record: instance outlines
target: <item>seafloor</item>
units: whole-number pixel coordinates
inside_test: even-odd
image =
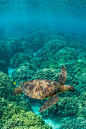
[[[36,31],[32,30],[30,34],[21,36],[20,38],[13,37],[7,38],[0,40],[0,128],[3,129],[59,129],[86,129],[86,41],[82,41],[76,38],[68,37],[63,36],[65,35],[57,34],[58,33],[51,34],[52,30],[44,32],[45,31]],[[59,94],[60,98],[58,102],[48,109],[40,113],[39,112],[39,108],[43,105],[46,100],[39,100],[33,99],[23,94],[19,95],[16,96],[12,95],[14,88],[19,86],[20,82],[33,79],[50,79],[56,81],[58,81],[59,74],[61,70],[61,65],[65,65],[65,66],[67,70],[67,76],[66,83],[64,84],[69,84],[74,86],[75,90],[75,92],[69,93],[61,93]]]

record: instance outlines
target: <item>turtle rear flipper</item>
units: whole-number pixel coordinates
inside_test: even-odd
[[[41,112],[52,106],[59,100],[59,96],[55,94],[56,95],[53,95],[50,99],[46,101],[44,105],[39,109],[39,112]]]
[[[60,75],[58,81],[59,84],[62,85],[65,83],[67,74],[66,67],[64,66],[62,66]]]
[[[15,95],[17,95],[23,92],[21,88],[21,85],[20,87],[16,87],[13,92],[12,94]]]

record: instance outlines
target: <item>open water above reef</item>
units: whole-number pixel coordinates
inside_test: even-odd
[[[26,0],[0,0],[0,129],[7,129],[9,128],[13,129],[55,129],[86,129],[86,0]],[[48,109],[40,113],[39,114],[39,110],[46,100],[40,100],[32,99],[24,94],[20,94],[16,96],[12,95],[14,88],[15,88],[20,86],[20,82],[37,79],[49,79],[57,81],[63,64],[67,70],[67,78],[65,84],[69,85],[73,85],[75,89],[75,92],[69,93],[60,93],[59,96],[60,98],[58,102]]]
[[[86,36],[86,28],[85,30],[86,22],[86,1],[84,0],[60,0],[62,1],[57,0],[51,1],[53,0],[48,1],[48,0],[26,0],[11,0],[7,1],[5,0],[1,0],[0,3],[0,38],[5,37],[9,37],[11,36],[16,37],[14,36],[19,37],[24,34],[30,33],[33,28],[38,27],[42,30],[44,30],[45,31],[53,28],[57,30],[58,33],[71,36],[78,37]],[[53,31],[52,33],[54,33]]]

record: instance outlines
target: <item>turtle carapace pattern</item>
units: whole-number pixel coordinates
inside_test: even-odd
[[[59,99],[59,96],[57,94],[65,91],[69,91],[74,92],[75,90],[73,86],[69,85],[64,85],[64,84],[66,80],[67,73],[66,68],[65,66],[62,66],[60,75],[58,81],[58,82],[52,80],[46,79],[41,79],[31,80],[23,82],[20,83],[20,87],[15,88],[13,92],[13,95],[15,95],[19,94],[23,92],[25,95],[35,99],[42,99],[50,97],[45,103],[39,110],[39,112],[43,111],[54,105]]]

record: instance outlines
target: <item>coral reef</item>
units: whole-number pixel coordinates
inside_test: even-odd
[[[85,129],[86,127],[86,120],[83,118],[73,118],[75,119],[69,118],[67,119],[66,117],[63,121],[62,119],[62,124],[60,128],[61,129]]]
[[[56,53],[57,53],[57,51],[61,49],[67,45],[67,43],[63,37],[61,36],[56,36],[48,42],[43,45],[45,46],[41,48],[37,53],[37,57],[41,57],[39,56],[43,57],[44,60],[44,56],[45,58],[47,54],[48,55],[50,56]]]
[[[78,52],[74,49],[76,48],[65,47],[57,51],[57,53],[53,56],[55,61],[59,61],[59,64],[61,62],[65,63],[70,61],[78,59],[77,58],[77,56]]]
[[[77,116],[78,118],[83,117],[86,119],[86,92],[85,91],[81,93],[78,98],[79,102],[79,113],[78,111]]]
[[[60,60],[55,61],[53,58],[53,55],[58,52],[58,50],[64,47],[66,45],[64,44],[68,44],[67,43],[64,38],[60,36],[56,36],[56,38],[54,35],[53,39],[49,40],[51,41],[46,42],[42,48],[37,51],[35,57],[31,60],[32,64],[34,64],[39,68],[50,68],[48,67],[52,68],[50,67],[54,68],[58,68],[59,64],[58,66],[58,61]],[[56,63],[53,63],[54,62]],[[53,67],[54,66],[56,67]]]
[[[83,44],[76,40],[73,40],[69,35],[68,39],[56,34],[58,33],[53,31],[55,30],[39,31],[37,31],[36,27],[34,32],[34,28],[30,34],[21,36],[20,38],[10,38],[12,37],[0,41],[0,70],[3,72],[0,72],[0,125],[1,123],[0,128],[5,129],[10,129],[8,128],[15,129],[49,129],[53,128],[51,127],[44,122],[41,117],[37,116],[32,112],[33,108],[32,103],[38,103],[43,105],[46,100],[38,100],[32,99],[28,97],[23,94],[15,96],[12,95],[13,91],[15,87],[19,86],[20,82],[23,81],[34,79],[49,79],[57,81],[61,70],[61,65],[65,65],[67,69],[67,77],[65,85],[66,84],[74,85],[75,91],[74,93],[63,93],[59,94],[60,98],[58,102],[48,109],[40,113],[42,117],[49,118],[49,116],[52,120],[53,118],[58,116],[62,119],[60,129],[81,129],[81,128],[85,129],[86,127],[86,91],[86,56],[86,51],[85,53],[86,44]],[[5,75],[9,73],[7,69],[6,64],[11,67],[15,69],[12,74],[12,81],[9,76]],[[14,84],[12,83],[15,82]]]
[[[62,101],[58,101],[58,107],[57,108],[59,109],[57,113],[58,114],[64,116],[76,116],[76,115],[79,110],[79,104],[77,100],[77,98],[69,97],[65,97],[60,100]]]
[[[8,38],[6,42],[7,42],[7,48],[9,55],[10,53],[10,57],[11,57],[17,53],[25,51],[24,50],[22,44],[19,40],[18,38]]]
[[[77,76],[81,76],[82,73],[85,73],[86,69],[86,58],[84,59],[77,59],[76,62],[75,67],[76,65],[76,74]]]
[[[8,38],[10,39],[6,39],[6,41],[1,40],[0,43],[0,60],[4,60],[5,61],[7,65],[9,65],[9,61],[12,56],[17,52],[17,53],[20,52],[24,51],[23,47],[22,49],[22,44],[20,42],[17,38]]]
[[[31,62],[35,67],[40,68],[41,65],[43,60],[42,59],[41,57],[37,58],[39,57],[34,57],[31,61]]]
[[[0,60],[2,60],[6,62],[8,64],[9,64],[10,54],[9,54],[7,49],[8,49],[6,44],[5,41],[1,40],[0,43]]]
[[[59,101],[51,107],[43,112],[41,112],[41,115],[44,117],[50,116],[52,119],[54,116],[55,115],[63,117],[72,116],[76,116],[79,110],[79,104],[76,98],[70,97],[66,97],[62,98],[60,97]],[[52,115],[51,113],[52,111]]]
[[[21,110],[20,113],[16,114],[13,115],[12,118],[7,121],[3,127],[3,129],[8,129],[9,128],[14,129],[18,128],[18,129],[22,128],[21,129],[23,128],[30,129],[51,129],[53,128],[46,124],[45,123],[43,120],[40,116],[36,116],[33,112],[29,111],[30,112],[26,112],[23,110]]]
[[[0,97],[0,120],[2,117],[4,112],[7,108],[7,101],[3,98]]]
[[[28,64],[25,65],[27,66],[21,66],[17,69],[12,72],[12,77],[13,81],[17,83],[18,84],[20,84],[21,80],[22,81],[30,80],[35,73],[35,67],[32,65],[28,63]]]
[[[37,31],[31,35],[27,35],[26,38],[27,43],[27,47],[26,50],[28,48],[34,52],[36,52],[44,46],[45,41],[44,37],[45,39],[45,33],[41,31]]]
[[[7,120],[11,119],[11,118],[15,113],[16,115],[19,114],[23,109],[25,112],[30,111],[30,106],[29,102],[27,103],[21,100],[19,101],[21,102],[18,102],[14,101],[16,102],[9,101],[11,102],[4,100],[6,99],[1,98],[0,103],[4,104],[2,105],[1,106],[0,112],[2,112],[2,115],[0,116],[1,118],[1,125],[4,125]]]
[[[48,69],[51,64],[52,66],[54,61],[55,62],[58,63],[59,59],[58,58],[57,62],[53,59],[53,56],[56,52],[57,54],[57,51],[65,46],[66,43],[67,45],[66,41],[60,36],[56,36],[58,37],[55,37],[51,40],[43,45],[45,46],[38,50],[38,52],[36,54],[36,59],[35,57],[32,61],[34,64],[34,60],[39,60],[40,61],[40,65],[38,61],[37,64],[40,68],[44,68],[48,67]],[[61,40],[63,39],[63,41]],[[52,63],[49,63],[50,62]]]
[[[49,79],[57,81],[58,78],[60,73],[60,69],[56,70],[57,69],[44,68],[45,69],[41,69],[37,70],[36,74],[31,78],[34,79]]]
[[[8,70],[5,62],[6,61],[0,60],[0,71],[2,71],[4,73],[8,74]]]
[[[86,73],[82,73],[80,77],[79,75],[79,85],[76,86],[76,88],[79,92],[83,92],[86,91],[86,82],[85,84],[86,80]]]
[[[62,49],[58,49],[57,45],[58,47],[58,42],[56,42],[56,45],[54,49],[53,47],[55,46],[49,43],[48,47],[47,45],[46,47],[46,43],[45,46],[40,49],[36,54],[36,57],[31,60],[31,61],[34,65],[34,62],[36,62],[36,66],[38,66],[40,68],[57,68],[55,69],[60,68],[61,65],[66,65],[64,64],[69,63],[73,61],[73,62],[76,61],[78,53],[77,49],[76,51],[75,48],[66,47],[62,47]]]
[[[27,52],[27,54],[23,53],[16,53],[10,60],[10,66],[14,68],[18,68],[20,65],[24,65],[26,63],[30,63],[30,59],[31,60],[33,56],[31,52]]]
[[[12,95],[13,90],[15,87],[13,83],[13,82],[9,76],[2,72],[0,72],[0,97],[2,97],[8,100],[11,100],[15,97],[13,96]]]

